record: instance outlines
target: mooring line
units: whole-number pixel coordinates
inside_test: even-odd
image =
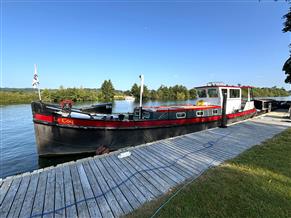
[[[218,141],[231,134],[231,132],[219,138],[215,141],[209,141],[206,143],[202,144],[203,147],[199,149],[189,152],[180,157],[177,158],[172,161],[172,163],[164,166],[155,167],[137,171],[129,176],[124,180],[120,183],[101,194],[97,195],[93,195],[92,197],[83,199],[75,202],[71,204],[66,205],[63,207],[49,211],[36,214],[29,216],[29,218],[37,217],[46,215],[58,212],[65,209],[86,201],[96,199],[100,197],[104,196],[109,192],[117,188],[118,188],[129,180],[136,175],[143,172],[148,172],[156,170],[168,168],[172,166],[178,162],[179,160],[183,159],[189,155],[193,153],[199,152],[214,146]],[[206,169],[202,169],[199,173],[194,176],[193,180],[200,176],[203,172],[211,166],[215,160],[214,160],[210,162],[210,163],[206,168]]]

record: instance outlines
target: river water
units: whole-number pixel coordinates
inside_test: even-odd
[[[85,157],[83,156],[73,156],[57,158],[39,158],[37,154],[31,110],[30,104],[23,104],[19,105],[0,106],[1,111],[0,130],[1,128],[0,139],[0,178],[4,178],[8,176],[33,170],[60,163]],[[115,101],[113,105],[113,112],[132,112],[134,107],[138,106],[138,102],[128,101]],[[169,102],[149,101],[143,104],[146,106],[166,105],[175,104],[194,104],[195,100],[190,100],[188,101]],[[81,106],[90,105],[93,103],[82,103],[75,106]]]
[[[37,154],[31,110],[30,104],[23,104],[19,105],[0,106],[1,111],[0,130],[1,130],[0,137],[0,178],[4,178],[8,176],[29,171],[32,171],[36,169],[41,168],[76,159],[82,158],[85,156],[73,156],[57,158],[39,158]],[[113,105],[113,112],[132,112],[134,107],[138,106],[138,102],[126,101],[115,101]],[[143,104],[146,106],[169,105],[174,104],[194,104],[196,100],[191,100],[187,101],[166,102],[154,101],[149,101]],[[291,100],[291,96],[287,97],[278,97],[277,100]],[[81,106],[90,105],[93,103],[84,103],[75,106]]]

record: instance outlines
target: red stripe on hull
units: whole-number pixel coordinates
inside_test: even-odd
[[[108,128],[130,128],[128,127],[135,128],[145,128],[169,126],[181,125],[197,123],[200,123],[216,121],[221,119],[221,115],[218,116],[202,117],[186,119],[168,120],[152,120],[146,121],[148,120],[134,121],[118,121],[120,120],[112,121],[96,120],[92,120],[73,118],[58,117],[55,122],[63,126],[82,127],[98,127],[103,128],[101,127]],[[54,120],[54,117],[40,114],[34,114],[34,120],[37,121],[50,122],[51,124]],[[245,111],[233,114],[228,114],[226,118],[231,119],[238,117],[244,116],[255,113],[256,109]]]
[[[255,113],[256,111],[256,109],[253,109],[245,111],[232,114],[227,114],[227,118],[229,119],[233,119],[234,118],[243,116]]]
[[[52,115],[49,115],[37,114],[38,113],[34,114],[34,119],[40,121],[47,122],[51,122],[49,123],[53,122],[54,118]]]

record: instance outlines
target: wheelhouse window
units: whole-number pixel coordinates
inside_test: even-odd
[[[202,111],[197,111],[196,114],[196,116],[200,117],[204,115],[204,112]]]
[[[143,114],[143,118],[145,119],[149,119],[150,117],[150,113],[146,111],[144,111]]]
[[[218,90],[216,89],[208,89],[208,97],[211,98],[217,98],[218,96]]]
[[[230,89],[230,98],[240,98],[240,90],[238,89]]]
[[[227,89],[221,89],[222,95],[223,98],[224,94],[225,92],[227,96]]]
[[[176,114],[176,118],[179,119],[186,118],[186,113],[184,112],[177,112]]]
[[[207,96],[206,90],[204,89],[200,89],[197,91],[199,98],[206,98]]]

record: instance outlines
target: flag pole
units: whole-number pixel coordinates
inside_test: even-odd
[[[39,99],[41,102],[41,95],[39,86],[38,77],[37,80],[36,84],[38,91]],[[37,64],[34,64],[34,70],[35,70],[34,74],[37,75],[38,75],[37,72]]]

